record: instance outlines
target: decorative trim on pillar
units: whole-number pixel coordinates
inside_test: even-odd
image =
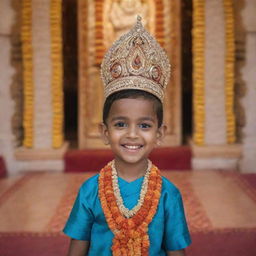
[[[24,100],[23,109],[24,107],[23,114],[23,121],[24,133],[23,146],[29,148],[33,147],[33,129],[34,107],[34,95],[33,72],[33,66],[32,33],[32,0],[22,0],[22,19],[21,34],[22,48],[23,70],[23,89],[24,95],[23,93]]]
[[[155,9],[156,7],[155,14],[155,36],[159,44],[163,47],[164,47],[165,40],[164,31],[164,13],[163,15],[164,5],[163,0],[155,0]]]
[[[104,0],[95,0],[95,63],[96,65],[100,65],[101,63],[105,52],[105,48],[103,43],[104,39],[103,28],[103,16]]]
[[[195,145],[192,141],[191,145],[193,154],[192,163],[192,168],[195,170],[215,170],[213,169],[222,170],[238,170],[238,166],[239,160],[242,155],[242,145],[238,144],[226,145],[228,144],[222,145],[209,145],[211,146],[205,145],[201,146]]]
[[[39,160],[46,161],[47,164],[47,161],[56,160],[61,160],[65,157],[64,156],[68,149],[69,145],[67,142],[64,142],[61,147],[60,147],[57,149],[36,149],[30,150],[32,149],[17,148],[17,149],[14,153],[16,160],[24,162],[29,161],[31,162]],[[33,170],[35,171],[41,167],[37,167]]]
[[[227,143],[230,144],[234,143],[236,139],[235,132],[235,125],[234,102],[234,69],[235,55],[234,20],[234,15],[233,0],[223,0],[224,11],[225,17],[225,24],[226,34],[225,41],[226,45],[225,68],[225,81],[226,103],[226,123]]]
[[[205,84],[204,77],[204,72],[205,60],[204,56],[205,44],[205,0],[193,0],[193,29],[192,33],[193,39],[193,49],[192,47],[193,55],[193,86],[194,94],[193,98],[194,124],[194,129],[193,140],[196,145],[203,145],[204,141],[205,125],[204,126],[205,118],[205,101],[204,82]]]
[[[50,18],[51,40],[51,50],[52,72],[52,82],[51,80],[52,88],[52,100],[53,114],[52,129],[53,127],[52,136],[52,144],[53,148],[60,148],[63,143],[63,128],[64,112],[63,107],[64,109],[63,102],[63,70],[62,47],[62,0],[51,0],[50,5]]]

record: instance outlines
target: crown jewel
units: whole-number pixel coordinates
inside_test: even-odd
[[[141,17],[137,16],[137,22],[133,28],[127,33],[120,37],[120,39],[115,42],[106,54],[101,65],[101,75],[104,85],[104,90],[105,98],[115,92],[127,89],[134,89],[143,90],[151,93],[163,101],[164,95],[164,91],[168,83],[170,75],[170,64],[167,55],[154,38],[146,31],[141,22]]]

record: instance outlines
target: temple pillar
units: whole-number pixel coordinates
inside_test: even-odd
[[[194,93],[193,100],[194,122],[194,132],[192,145],[193,153],[193,157],[192,161],[193,169],[237,169],[238,163],[241,153],[241,147],[236,143],[235,132],[234,107],[234,24],[232,1],[218,0],[214,1],[208,0],[204,1],[198,0],[194,0],[193,33],[193,79]]]
[[[15,105],[11,94],[11,89],[12,79],[15,71],[11,63],[11,51],[12,45],[11,41],[12,31],[12,27],[14,22],[15,14],[11,6],[10,0],[2,0],[0,3],[0,57],[1,55],[0,64],[0,118],[1,122],[0,129],[0,153],[5,159],[7,169],[15,171],[17,168],[17,164],[14,158],[15,138],[12,132],[12,119],[14,112]]]
[[[24,0],[20,1],[16,0],[5,0],[0,3],[0,17],[1,69],[0,78],[1,87],[0,99],[1,114],[1,120],[7,121],[0,125],[0,155],[3,155],[6,161],[9,175],[14,175],[20,171],[39,170],[63,170],[63,155],[67,147],[63,140],[63,105],[62,76],[61,5],[61,1],[57,0]]]
[[[252,172],[256,173],[256,116],[255,112],[256,108],[256,21],[255,17],[256,9],[256,0],[244,0],[244,7],[242,11],[243,24],[245,32],[245,57],[244,66],[241,73],[243,79],[246,85],[246,89],[244,95],[242,99],[242,105],[244,109],[245,120],[245,124],[242,130],[243,137],[242,138],[243,142],[243,146],[242,148],[243,154],[242,158],[240,162],[240,168],[242,172]]]
[[[24,137],[22,147],[18,148],[15,153],[16,158],[20,163],[20,168],[26,170],[63,170],[63,155],[67,147],[63,140],[63,99],[62,76],[62,47],[61,22],[62,2],[59,0],[22,0],[22,21],[21,32],[22,50],[23,72],[23,119]]]

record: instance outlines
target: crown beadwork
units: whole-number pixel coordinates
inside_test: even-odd
[[[104,85],[104,92],[105,98],[115,92],[127,89],[137,89],[146,91],[154,95],[163,101],[164,95],[164,91],[168,83],[170,76],[170,64],[166,53],[157,42],[142,25],[141,18],[138,16],[136,25],[127,33],[120,37],[120,39],[115,42],[106,54],[101,65],[101,75]]]

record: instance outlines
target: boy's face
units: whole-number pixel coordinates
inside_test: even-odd
[[[120,99],[113,102],[107,120],[107,124],[102,124],[102,133],[105,144],[110,144],[112,150],[115,155],[115,159],[124,163],[134,164],[145,160],[154,147],[158,144],[160,144],[164,136],[165,126],[158,127],[158,122],[156,112],[154,106],[154,102],[143,98],[131,99],[127,98],[125,99]]]

